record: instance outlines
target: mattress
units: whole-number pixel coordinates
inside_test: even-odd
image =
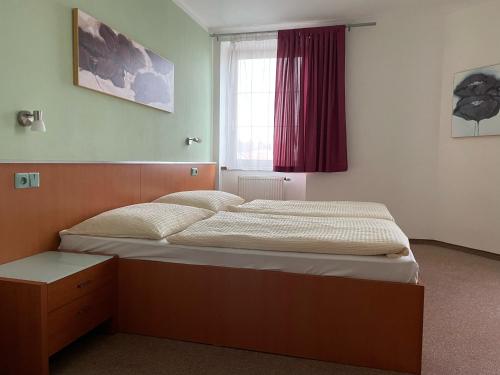
[[[360,256],[305,253],[207,247],[186,246],[169,244],[166,239],[158,240],[151,240],[124,238],[99,237],[65,234],[63,230],[59,250],[65,250],[112,255],[116,255],[122,258],[177,263],[183,264],[216,266],[238,268],[279,271],[293,273],[354,278],[409,283],[416,283],[418,279],[418,265],[412,253],[398,258],[389,258],[385,256]]]

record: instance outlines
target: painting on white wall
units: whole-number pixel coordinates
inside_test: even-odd
[[[165,111],[174,112],[174,64],[166,59],[82,11],[74,8],[73,13],[74,58],[74,81],[76,85],[128,100]]]
[[[500,135],[500,64],[491,66],[483,67],[462,72],[455,74],[454,80],[453,103],[452,137],[468,137],[492,135]]]

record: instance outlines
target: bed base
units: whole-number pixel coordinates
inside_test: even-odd
[[[421,372],[424,289],[422,285],[256,270],[119,259],[119,332],[146,335],[306,358],[417,374]]]

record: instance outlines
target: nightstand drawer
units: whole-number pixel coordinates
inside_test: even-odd
[[[113,280],[115,273],[115,267],[116,263],[111,259],[107,261],[57,281],[48,285],[48,310],[49,312],[58,308],[103,286]]]
[[[48,318],[48,345],[49,355],[51,355],[106,320],[112,317],[114,310],[114,285],[111,283],[100,288],[96,291],[86,295],[60,308],[49,313]]]

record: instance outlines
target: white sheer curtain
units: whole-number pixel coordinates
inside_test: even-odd
[[[275,33],[241,36],[221,41],[220,82],[220,162],[229,169],[254,170],[272,170],[273,154],[275,80],[276,68],[277,39]]]

